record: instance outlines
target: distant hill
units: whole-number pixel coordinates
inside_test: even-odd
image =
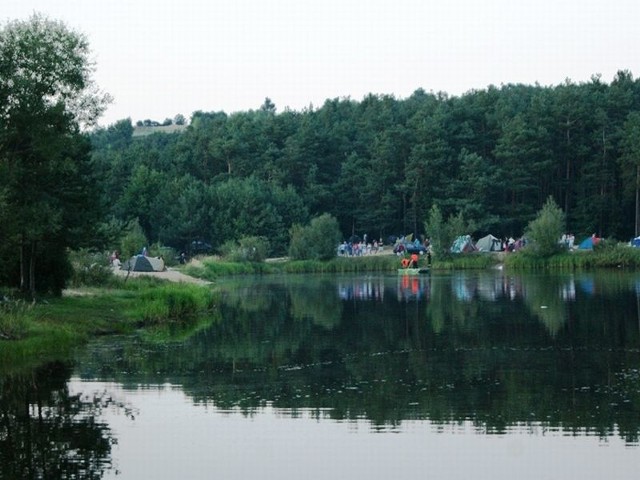
[[[173,133],[180,132],[184,131],[187,127],[187,125],[169,125],[167,126],[134,126],[133,137],[144,136],[149,135],[155,133]]]

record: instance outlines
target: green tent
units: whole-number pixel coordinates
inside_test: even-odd
[[[129,261],[124,264],[122,268],[126,270],[141,272],[151,272],[164,271],[166,267],[162,258],[149,257],[142,255],[137,255],[132,257]]]

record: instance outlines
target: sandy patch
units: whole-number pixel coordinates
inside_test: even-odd
[[[202,285],[207,285],[211,283],[207,281],[190,276],[178,271],[168,268],[164,271],[160,272],[128,272],[127,270],[123,270],[119,268],[113,268],[113,274],[123,277],[127,277],[127,273],[131,277],[148,276],[152,276],[152,277],[180,283],[188,283]]]

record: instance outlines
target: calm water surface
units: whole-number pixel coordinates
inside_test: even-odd
[[[581,275],[517,275],[492,271],[402,278],[387,275],[262,277],[226,280],[219,284],[221,313],[186,331],[166,330],[143,336],[101,339],[79,353],[72,364],[50,364],[26,379],[7,380],[1,392],[4,426],[0,426],[4,479],[17,472],[44,472],[42,478],[199,479],[357,479],[488,478],[494,479],[637,478],[640,467],[640,276],[620,273]]]

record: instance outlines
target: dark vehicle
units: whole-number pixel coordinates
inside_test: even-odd
[[[401,242],[394,246],[393,252],[397,254],[400,253],[404,253],[411,254],[416,253],[421,255],[426,253],[428,249],[424,245],[420,244],[416,244],[412,242]]]
[[[213,250],[210,244],[203,241],[192,241],[190,247],[190,255],[208,254],[212,253]]]

